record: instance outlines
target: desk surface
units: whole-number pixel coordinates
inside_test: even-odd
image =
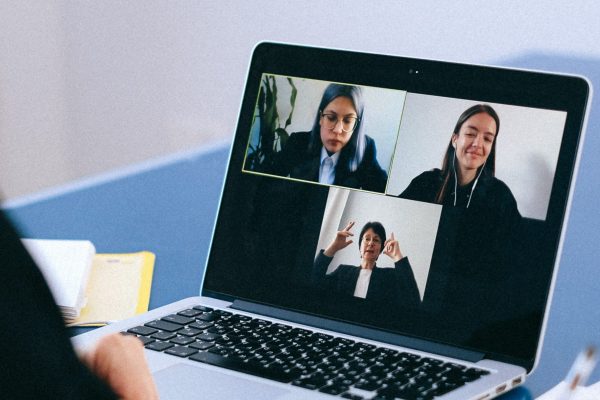
[[[54,239],[89,239],[95,244],[98,252],[130,252],[149,249],[157,255],[150,302],[151,309],[185,297],[198,295],[229,152],[229,147],[219,147],[208,151],[200,151],[141,171],[80,188],[9,208],[9,214],[20,226],[23,233],[33,237]],[[596,250],[598,246],[596,227],[600,221],[597,200],[600,196],[597,173],[600,169],[600,159],[596,155],[600,149],[600,112],[592,106],[579,173],[552,306],[539,365],[529,377],[526,386],[535,397],[562,380],[579,349],[590,342],[600,346],[600,313],[598,284],[600,280],[600,269],[596,267]],[[503,64],[521,67],[579,73],[588,77],[596,87],[600,87],[600,60],[589,60],[544,56],[530,56]],[[596,371],[591,378],[592,382],[600,379],[600,372]]]

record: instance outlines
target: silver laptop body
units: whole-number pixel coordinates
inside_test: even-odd
[[[254,50],[207,264],[200,296],[182,300],[72,338],[76,348],[84,350],[112,331],[139,335],[147,344],[146,354],[162,399],[200,398],[260,399],[359,398],[401,398],[402,389],[426,380],[431,388],[404,398],[475,399],[492,398],[522,384],[534,367],[539,354],[572,187],[589,94],[588,81],[579,77],[262,42]],[[381,351],[397,360],[409,353],[424,363],[412,373],[396,361],[383,365],[374,354],[369,366],[351,356],[337,359],[339,369],[310,367],[326,380],[308,385],[304,374],[277,381],[255,369],[245,372],[242,363],[254,363],[248,354],[227,364],[236,354],[214,352],[253,318],[255,326],[270,326],[302,336],[317,335],[321,340]],[[471,156],[488,158],[476,168],[477,178],[463,188],[455,177],[463,177],[460,133],[453,134],[457,117],[465,110],[480,104],[492,106],[499,116],[497,133],[492,129],[488,154]],[[342,146],[333,179],[323,178],[319,160],[332,154],[323,137],[316,147],[315,138],[326,129],[356,137],[354,154],[347,159]],[[382,250],[369,279],[357,277],[370,250],[356,244],[378,239]],[[444,178],[442,163],[445,151],[454,154],[446,187],[436,191],[446,196],[440,202],[425,192]],[[451,370],[484,372],[451,390],[439,391]],[[341,90],[333,99],[351,100],[353,113],[340,115],[332,100],[319,110],[329,90]],[[339,232],[350,232],[352,241],[330,258],[329,245]],[[350,365],[364,365],[353,383],[336,374]],[[375,220],[385,227],[386,241],[371,227],[361,237],[360,230]],[[211,317],[234,321],[227,332],[216,330]],[[286,355],[294,337],[288,333],[275,352]],[[380,372],[379,387],[360,385],[376,370]],[[175,322],[171,337],[153,321]],[[315,363],[325,365],[340,353],[331,352]],[[331,395],[332,382],[346,382],[344,388]],[[269,346],[259,340],[251,351],[264,350]],[[514,213],[516,224],[499,229]],[[489,169],[492,142],[496,169]],[[394,258],[394,246],[400,246],[402,259]],[[394,387],[393,377],[407,379]],[[543,139],[546,143],[537,147],[530,144]],[[343,93],[354,89],[361,97]],[[534,189],[526,179],[537,179]],[[477,140],[489,140],[484,131]],[[168,354],[169,347],[183,353]],[[393,275],[402,268],[409,274]]]

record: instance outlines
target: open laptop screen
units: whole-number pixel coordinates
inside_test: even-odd
[[[490,357],[531,368],[537,348],[557,256],[587,97],[586,81],[573,77],[264,43],[257,47],[252,60],[203,287],[202,293],[266,304],[486,353]]]

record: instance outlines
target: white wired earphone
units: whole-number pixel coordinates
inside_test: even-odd
[[[456,154],[456,142],[452,141],[452,145],[454,148],[452,165],[454,172],[454,206],[456,206],[457,200],[457,174],[455,166]],[[484,170],[487,159],[486,159],[479,172],[473,184],[466,207],[469,208],[473,193],[475,189],[482,172]]]

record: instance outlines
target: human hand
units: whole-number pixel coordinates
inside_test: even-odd
[[[384,246],[384,254],[388,255],[395,263],[403,258],[398,242],[395,238],[392,231],[390,238],[385,241]]]
[[[354,242],[348,238],[352,237],[354,234],[350,231],[356,222],[352,221],[342,230],[337,232],[336,236],[324,252],[324,256],[333,257],[338,251],[344,248],[353,243]]]
[[[94,349],[82,355],[82,361],[100,378],[105,381],[120,398],[126,400],[158,400],[158,393],[144,357],[143,346],[140,340],[132,336],[125,336],[118,333],[103,337],[97,344]]]

